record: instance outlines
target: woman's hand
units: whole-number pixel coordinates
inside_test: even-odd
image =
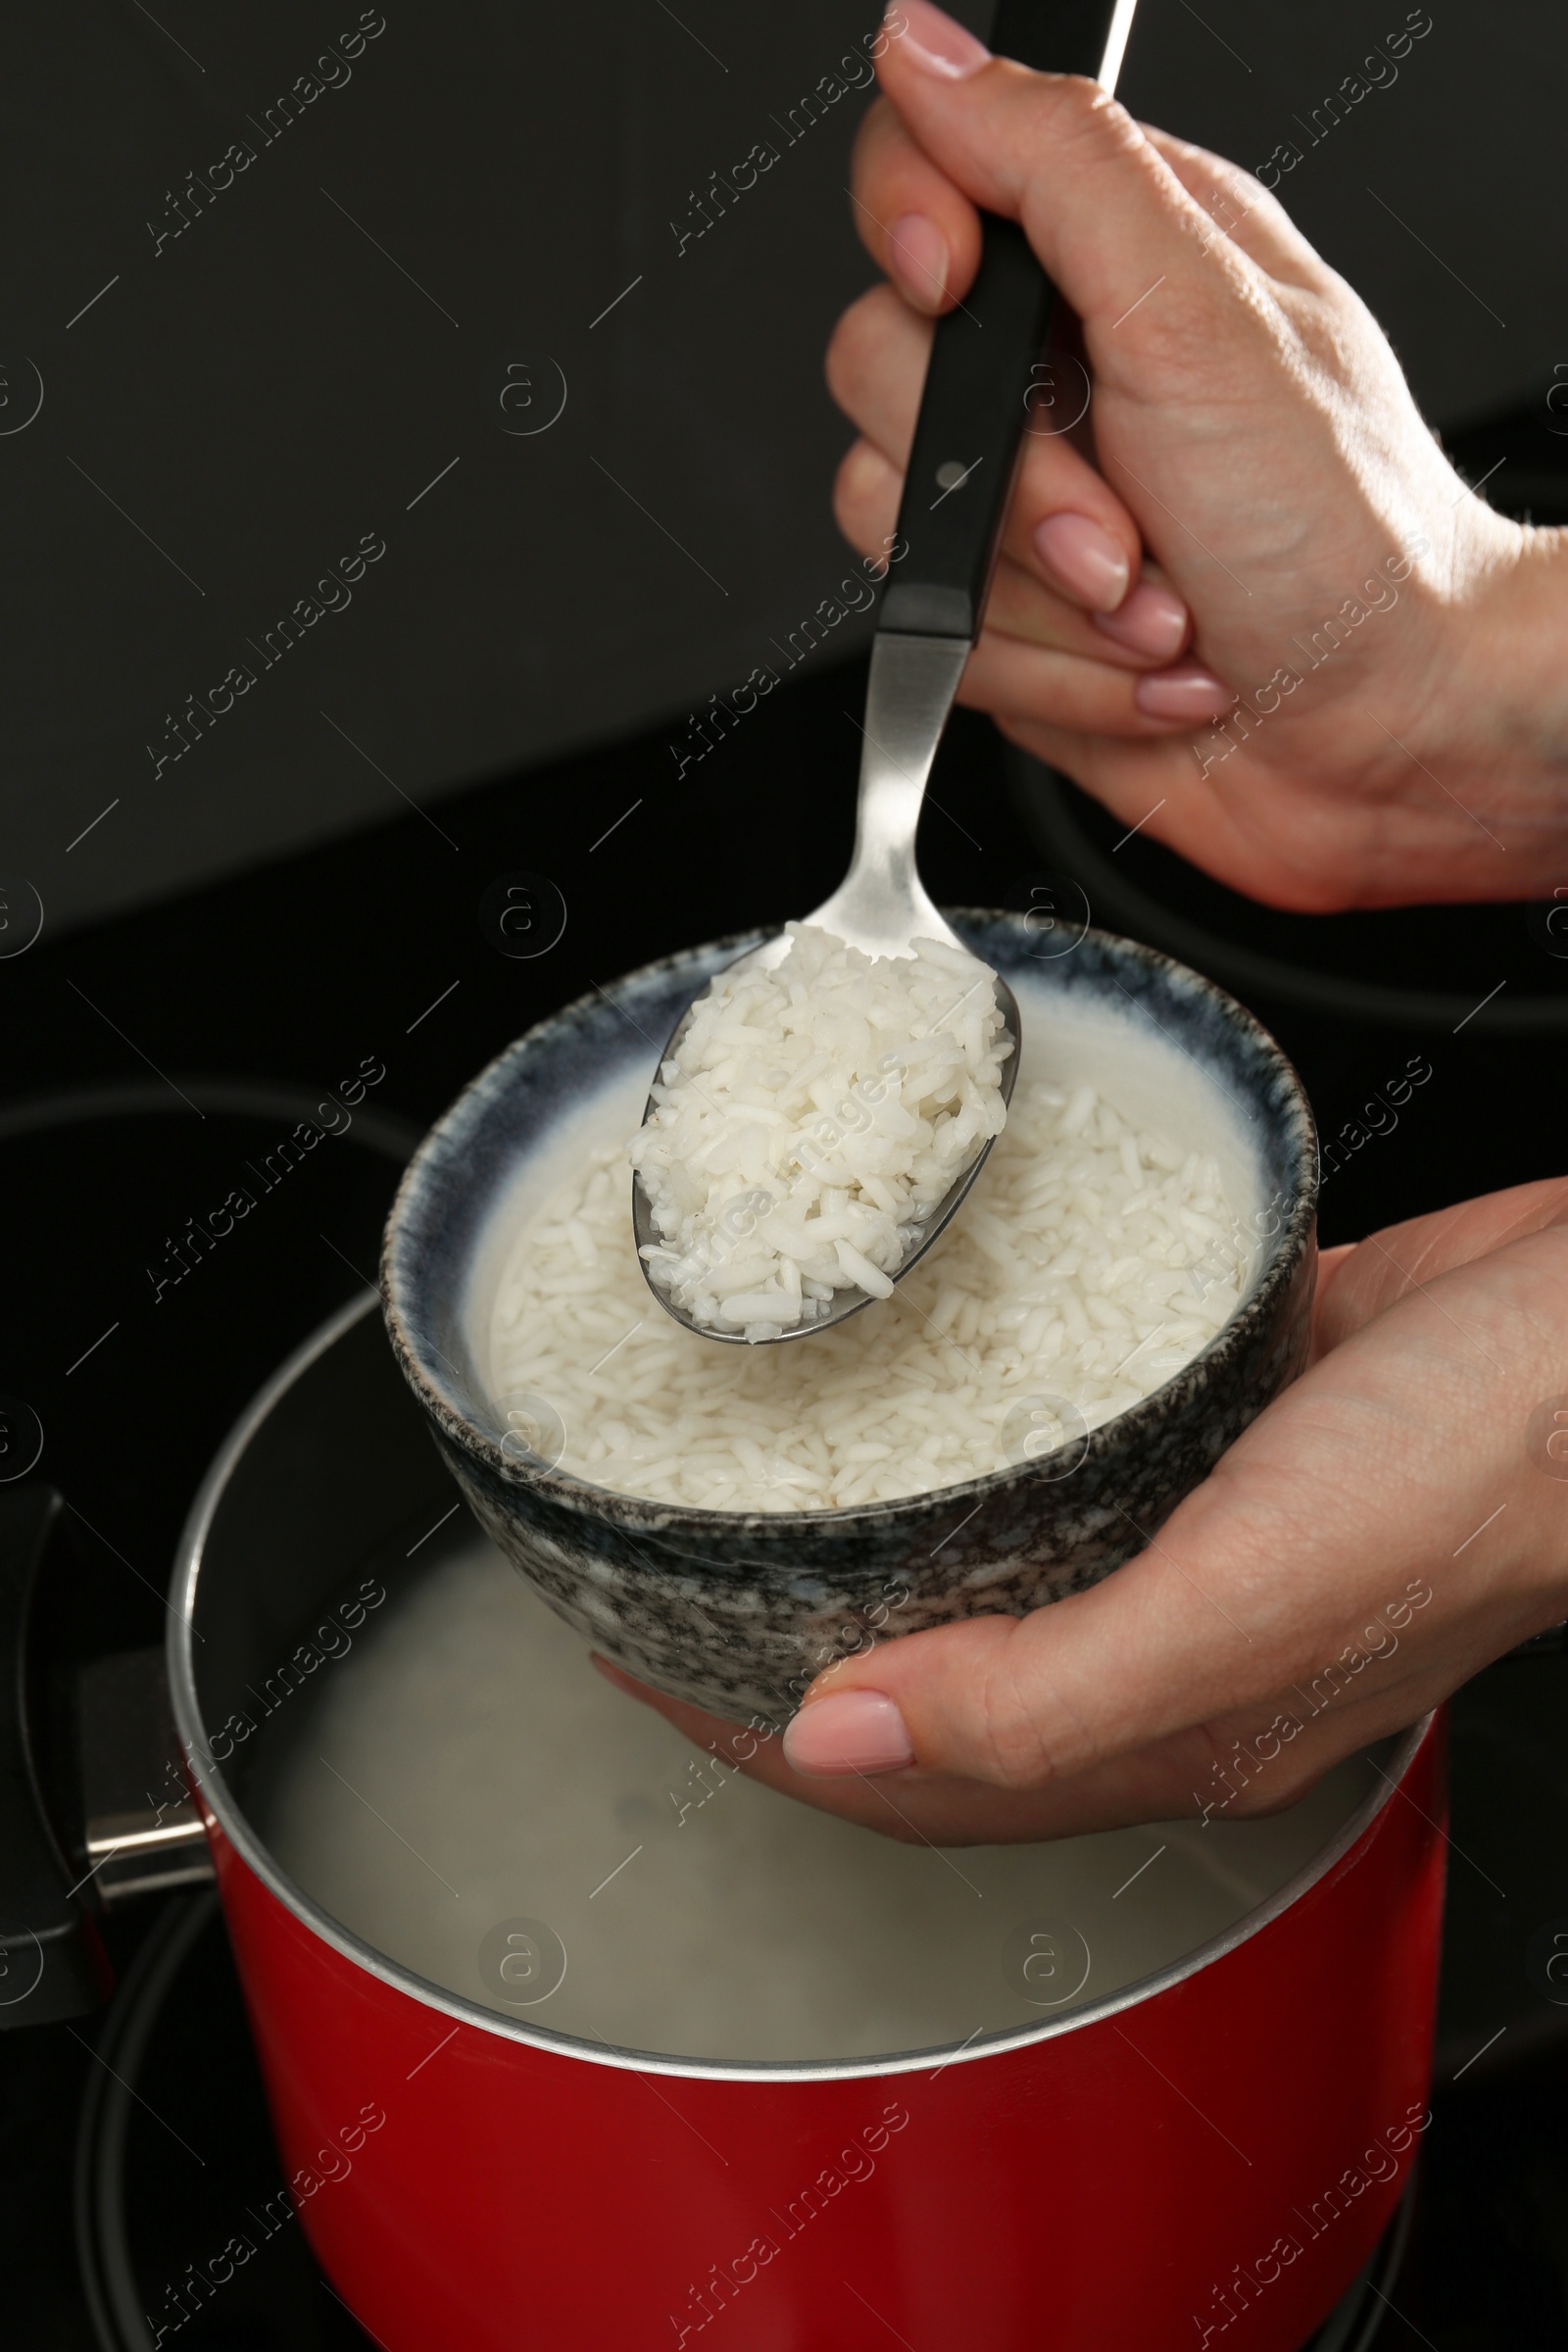
[[[1289,1804],[1343,1756],[1411,1723],[1512,1644],[1568,1615],[1568,1180],[1523,1186],[1393,1228],[1326,1260],[1317,1299],[1315,1362],[1249,1429],[1140,1555],[1091,1590],[1018,1619],[988,1616],[884,1642],[818,1677],[783,1739],[762,1740],[607,1671],[689,1735],[776,1788],[896,1837],[951,1843],[1037,1839],[1159,1819],[1241,1817]]]
[[[830,388],[863,435],[843,461],[836,511],[850,540],[870,555],[893,529],[935,315],[962,300],[979,260],[979,206],[1017,219],[1080,323],[1093,393],[1080,438],[1030,436],[985,630],[961,689],[1014,739],[1230,885],[1280,906],[1312,909],[1537,894],[1544,861],[1568,876],[1568,535],[1506,522],[1465,488],[1422,420],[1386,339],[1359,299],[1315,254],[1253,175],[1134,122],[1095,84],[999,61],[925,0],[902,0],[878,68],[886,95],[864,123],[855,163],[855,220],[890,278],[845,314],[828,356]],[[1074,366],[1056,370],[1064,406]]]

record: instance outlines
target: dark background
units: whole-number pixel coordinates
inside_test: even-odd
[[[847,99],[710,234],[678,256],[668,222],[872,25],[871,11],[809,0],[786,12],[621,0],[591,13],[465,5],[388,16],[352,72],[269,147],[248,126],[358,14],[103,5],[14,12],[0,30],[7,237],[0,505],[7,556],[0,874],[42,898],[43,937],[0,960],[0,1389],[39,1414],[46,1474],[71,1497],[79,1573],[51,1602],[63,1654],[157,1640],[178,1525],[222,1433],[282,1356],[372,1272],[397,1153],[512,1035],[573,996],[668,949],[802,911],[836,881],[848,852],[864,670],[845,631],[677,786],[669,747],[691,708],[738,681],[843,575],[826,492],[848,430],[821,390],[820,354],[835,314],[871,274],[846,224],[845,159],[861,98]],[[1560,1083],[1568,968],[1528,905],[1325,918],[1264,914],[1120,828],[960,713],[939,762],[921,864],[939,902],[1024,905],[1042,874],[1080,885],[1102,924],[1164,944],[1242,994],[1287,1045],[1330,1135],[1415,1054],[1434,1068],[1397,1129],[1350,1157],[1323,1193],[1325,1242],[1565,1165]],[[1433,27],[1385,90],[1307,153],[1280,193],[1389,327],[1436,426],[1497,506],[1568,521],[1568,444],[1545,398],[1568,352],[1559,170],[1568,36],[1544,2],[1435,4]],[[1456,1703],[1456,1820],[1440,2078],[1451,2130],[1433,2136],[1422,2270],[1386,2340],[1461,2352],[1568,2347],[1568,2192],[1557,2152],[1557,2018],[1525,1974],[1528,1938],[1568,1910],[1568,1673],[1544,1658],[1491,1669]],[[1256,166],[1405,10],[1144,0],[1122,87],[1137,111]],[[17,2341],[78,2351],[92,2340],[75,2277],[70,2180],[78,2097],[101,2065],[91,2019],[0,2039],[0,2223]],[[167,1249],[318,1095],[369,1058],[386,1066],[352,1134],[325,1146],[193,1276],[153,1302]],[[253,694],[155,783],[145,746],[368,530],[388,552]],[[523,871],[562,894],[565,933],[534,961],[504,957],[479,919],[491,883]],[[243,135],[256,164],[154,259],[171,193]],[[528,439],[500,430],[496,368],[526,363],[542,402],[552,358],[568,389],[559,421]],[[167,2226],[154,2270],[177,2270],[185,2181],[152,2134],[142,2200]],[[111,1928],[125,1962],[147,1930],[128,1909]]]
[[[0,875],[29,878],[57,929],[394,813],[399,791],[425,801],[684,711],[741,679],[843,576],[827,487],[848,434],[822,389],[820,358],[834,316],[872,274],[850,229],[845,159],[865,96],[853,93],[792,147],[774,124],[876,22],[864,0],[797,0],[790,8],[608,0],[594,8],[387,2],[384,32],[268,145],[268,112],[360,13],[302,0],[252,9],[64,0],[8,12],[0,33],[0,161],[8,260],[0,308],[0,514],[8,585],[0,736]],[[1568,349],[1558,302],[1568,256],[1558,156],[1568,67],[1551,0],[1444,0],[1390,86],[1311,146],[1310,112],[1407,13],[1398,0],[1142,0],[1122,82],[1133,109],[1254,168],[1290,137],[1305,152],[1280,192],[1387,325],[1433,422],[1448,432],[1544,401]],[[368,531],[388,543],[346,610],[325,618],[182,760],[152,776],[170,715],[206,691]],[[678,252],[693,194],[765,136],[784,151],[736,210]],[[257,159],[175,237],[173,198],[242,138]],[[492,370],[513,362],[532,370],[535,422],[567,403],[549,430],[509,438]],[[613,854],[636,858],[654,820],[648,813]]]

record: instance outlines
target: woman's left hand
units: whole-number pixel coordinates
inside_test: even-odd
[[[1294,1801],[1341,1758],[1418,1719],[1470,1676],[1520,1641],[1568,1615],[1568,1179],[1520,1187],[1395,1227],[1323,1261],[1316,1307],[1316,1360],[1261,1414],[1138,1556],[1092,1589],[1021,1618],[987,1616],[883,1642],[817,1677],[783,1738],[760,1738],[603,1668],[692,1739],[779,1789],[896,1837],[948,1844],[1038,1839],[1154,1820],[1266,1814]]]

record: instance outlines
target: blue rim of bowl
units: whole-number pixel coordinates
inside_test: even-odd
[[[503,1068],[559,1032],[587,1024],[640,986],[721,954],[729,960],[777,933],[778,927],[739,934],[665,956],[575,999],[514,1039],[478,1072],[432,1127],[406,1168],[388,1216],[379,1272],[384,1322],[399,1365],[441,1435],[502,1485],[547,1494],[553,1503],[586,1517],[667,1531],[672,1527],[728,1536],[749,1524],[806,1535],[942,1513],[960,1501],[985,1499],[1030,1477],[1049,1457],[897,1498],[808,1511],[759,1512],[664,1502],[600,1486],[552,1465],[504,1453],[499,1439],[475,1422],[437,1365],[426,1360],[410,1323],[414,1269],[403,1259],[410,1208],[432,1164],[483,1110]],[[1083,1461],[1103,1460],[1114,1448],[1153,1433],[1184,1396],[1246,1350],[1282,1302],[1314,1237],[1319,1184],[1318,1135],[1305,1089],[1284,1051],[1258,1018],[1215,983],[1154,948],[1087,926],[1081,941],[1131,958],[1212,1007],[1233,1031],[1239,1031],[1282,1085],[1285,1109],[1281,1155],[1295,1179],[1279,1230],[1265,1241],[1265,1255],[1251,1292],[1214,1339],[1141,1402],[1092,1430]],[[1024,923],[1024,917],[1004,909],[943,908],[956,929]]]

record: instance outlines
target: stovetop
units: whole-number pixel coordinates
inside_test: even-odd
[[[783,917],[824,897],[848,854],[863,669],[824,669],[760,707],[745,728],[677,785],[663,733],[444,802],[438,828],[418,814],[178,902],[0,959],[10,1088],[0,1106],[0,1198],[10,1240],[0,1341],[0,1390],[35,1414],[48,1476],[72,1504],[81,1567],[72,1590],[51,1594],[48,1639],[60,1662],[160,1639],[173,1544],[193,1491],[228,1425],[284,1354],[374,1275],[381,1222],[406,1150],[470,1074],[518,1030],[570,998],[673,946]],[[1568,2160],[1561,2143],[1568,2032],[1539,1964],[1540,1938],[1568,1924],[1568,1659],[1550,1654],[1498,1663],[1454,1702],[1452,1851],[1435,2116],[1398,2273],[1379,2273],[1337,2350],[1568,2352]],[[118,1908],[106,1928],[122,1991],[111,2015],[1,2034],[0,2234],[14,2341],[44,2352],[112,2344],[116,2296],[170,2319],[172,2290],[277,2195],[277,2172],[222,1933],[200,1895],[172,1894]],[[1390,1057],[1426,1048],[1441,1077],[1445,1160],[1408,1130],[1374,1142],[1339,1172],[1323,1202],[1326,1240],[1563,1164],[1537,1037],[1466,1033],[1443,1041],[1289,995],[1250,998],[1297,1060],[1320,1110],[1354,1102]],[[949,904],[1027,904],[1031,878],[1062,861],[985,725],[960,714],[938,767],[921,855],[936,896]],[[1292,955],[1366,983],[1462,990],[1534,934],[1515,906],[1389,926],[1293,935]],[[288,2223],[269,2232],[254,2264],[181,2325],[178,2340],[271,2348],[364,2342]],[[1564,1004],[1568,966],[1544,952],[1521,967],[1517,990]],[[278,1141],[309,1120],[335,1129],[284,1173]],[[788,798],[796,823],[763,836],[755,811]],[[215,1215],[236,1191],[251,1201],[242,1218]]]

